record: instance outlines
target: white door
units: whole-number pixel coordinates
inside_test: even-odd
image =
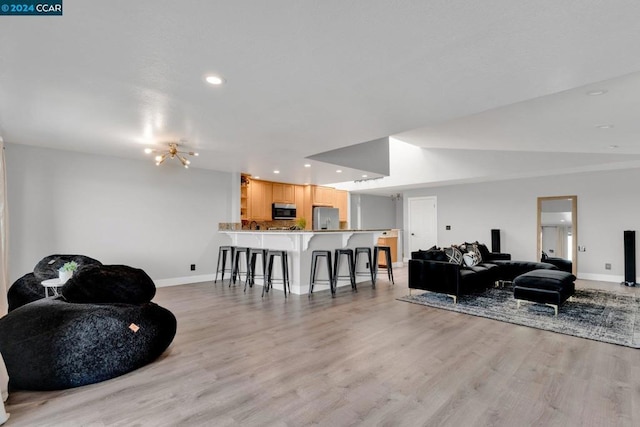
[[[412,197],[408,199],[408,245],[410,253],[421,249],[425,250],[437,244],[437,202],[436,197]]]

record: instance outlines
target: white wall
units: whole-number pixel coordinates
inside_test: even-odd
[[[54,253],[83,254],[97,259],[106,264],[124,264],[144,269],[160,286],[206,280],[214,274],[218,245],[230,243],[227,236],[217,234],[218,222],[226,222],[238,216],[234,209],[238,204],[237,178],[233,174],[192,168],[188,170],[171,163],[158,167],[150,160],[132,160],[8,144],[6,150],[10,240],[9,256],[11,282],[31,270],[40,259]],[[190,264],[196,264],[196,271],[190,271]]]
[[[391,197],[385,196],[378,196],[362,194],[350,194],[351,213],[350,222],[352,228],[363,229],[387,229],[396,228],[397,223],[396,216],[396,206],[394,201]]]
[[[584,279],[622,281],[624,275],[623,230],[637,230],[640,237],[640,193],[637,186],[640,181],[640,169],[628,169],[501,181],[418,189],[404,192],[404,223],[407,224],[406,204],[409,197],[418,196],[438,196],[438,245],[443,246],[477,240],[490,246],[490,229],[496,228],[501,230],[501,251],[512,254],[513,259],[536,260],[537,196],[578,195],[577,245],[586,246],[586,252],[578,253],[578,276]],[[636,263],[640,266],[640,251],[636,250]],[[605,270],[605,263],[612,263],[612,270]],[[444,229],[451,224],[451,230]],[[405,254],[408,254],[405,242]]]

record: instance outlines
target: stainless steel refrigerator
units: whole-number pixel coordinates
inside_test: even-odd
[[[340,228],[339,219],[339,208],[319,207],[313,207],[313,230],[337,230]]]

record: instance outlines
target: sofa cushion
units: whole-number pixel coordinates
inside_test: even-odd
[[[507,281],[512,281],[517,277],[532,270],[557,270],[557,267],[551,264],[527,261],[501,260],[493,260],[491,262],[499,267],[499,279]]]
[[[426,250],[419,250],[412,253],[412,259],[420,259],[427,260],[448,262],[448,258],[446,254],[443,250],[437,249],[432,249]]]
[[[477,244],[478,251],[479,251],[483,261],[487,261],[490,259],[490,255],[491,253],[485,244],[480,243],[476,242]]]

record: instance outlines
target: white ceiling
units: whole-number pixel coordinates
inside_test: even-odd
[[[312,161],[312,168],[303,168],[306,156],[391,135],[421,147],[484,150],[640,154],[640,121],[636,117],[640,100],[640,2],[583,0],[579,2],[494,0],[490,2],[370,0],[350,1],[273,0],[263,1],[116,0],[105,2],[65,0],[63,17],[26,17],[0,16],[0,135],[8,142],[145,160],[142,148],[165,141],[186,139],[188,147],[201,153],[191,167],[243,172],[279,181],[327,183],[361,178],[362,171],[346,169],[338,176],[335,167]],[[224,76],[226,83],[219,87],[208,86],[203,79],[210,72]],[[606,95],[589,97],[586,90],[606,88]],[[612,129],[598,129],[599,124],[614,124]]]

